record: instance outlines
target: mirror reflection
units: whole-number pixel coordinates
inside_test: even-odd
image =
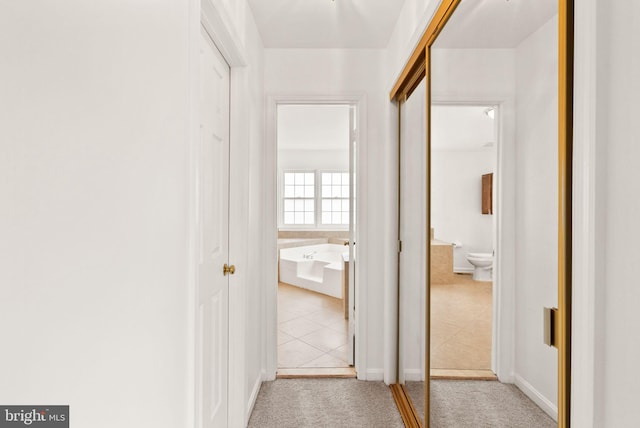
[[[423,81],[401,106],[400,193],[400,236],[403,246],[399,262],[401,329],[400,381],[404,383],[420,416],[424,422],[425,341],[430,337],[430,427],[490,426],[495,427],[556,427],[557,411],[557,350],[544,344],[543,308],[557,306],[557,247],[558,35],[557,2],[550,0],[531,2],[495,0],[475,1],[462,1],[430,50],[431,88]],[[425,289],[427,250],[430,255],[430,290]],[[427,89],[430,93],[431,128],[426,127]],[[425,146],[427,132],[431,142],[430,153]],[[430,200],[424,200],[430,178]],[[428,316],[430,332],[425,329]]]

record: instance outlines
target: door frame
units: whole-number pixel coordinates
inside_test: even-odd
[[[203,278],[198,274],[196,278],[196,292],[195,297],[197,306],[196,343],[196,404],[196,427],[208,427],[212,422],[208,419],[203,421],[203,414],[207,413],[205,399],[201,396],[206,390],[207,381],[204,377],[207,370],[215,371],[210,362],[203,358],[203,352],[212,337],[202,336],[206,330],[202,316],[203,297],[212,297],[199,294],[207,281],[212,281],[221,287],[220,292],[226,292],[227,298],[223,300],[222,316],[227,319],[221,321],[226,324],[226,331],[216,333],[214,328],[210,333],[226,335],[225,343],[226,348],[222,353],[225,362],[223,370],[226,377],[219,381],[219,385],[223,385],[227,393],[229,386],[229,345],[230,339],[229,286],[232,276],[225,273],[220,277],[222,272],[218,270],[213,277]],[[212,52],[215,60],[221,62],[224,68],[225,74],[228,79],[225,93],[220,94],[222,98],[226,98],[225,114],[226,128],[225,142],[226,148],[224,155],[227,159],[226,166],[222,171],[221,181],[225,184],[222,191],[225,195],[226,204],[222,204],[224,217],[219,224],[225,229],[226,236],[221,242],[224,247],[220,249],[223,257],[219,257],[211,266],[215,271],[222,265],[227,266],[229,262],[229,228],[230,164],[228,160],[230,155],[229,127],[230,123],[230,84],[231,72],[228,64],[213,41],[205,27],[201,25],[201,39]],[[201,208],[202,187],[206,185],[202,183],[203,164],[201,158],[204,148],[201,142],[196,149],[193,159],[197,164],[195,173],[199,176],[194,191]],[[219,406],[217,412],[224,413],[224,421],[228,424],[229,412],[228,394],[224,394],[224,400]],[[196,255],[199,260],[195,260],[196,266],[207,262],[202,259],[202,248],[198,248]],[[202,247],[203,233],[203,228],[199,225],[197,235],[199,247]],[[200,72],[207,76],[214,72],[205,69]],[[205,223],[209,220],[202,218],[200,224]],[[203,140],[202,129],[198,139]],[[201,125],[206,119],[199,117]],[[215,312],[208,315],[215,318]],[[201,266],[198,266],[198,272],[201,273]],[[213,379],[214,387],[217,381]],[[204,381],[205,388],[201,387]]]
[[[493,306],[491,368],[500,380],[507,383],[515,383],[513,351],[515,344],[515,296],[513,287],[508,287],[506,278],[513,278],[515,274],[513,263],[508,263],[504,259],[507,254],[513,254],[515,246],[515,235],[504,231],[513,229],[515,222],[515,212],[504,204],[514,198],[515,169],[506,166],[515,164],[515,151],[512,143],[515,139],[515,128],[511,119],[515,113],[515,99],[511,97],[501,97],[493,98],[446,95],[448,96],[431,96],[431,105],[464,106],[496,106],[497,122],[496,137],[497,141],[496,152],[495,200],[496,204],[495,221],[493,235],[494,247],[496,251],[494,262],[494,275],[492,299]],[[399,373],[399,382],[404,384],[405,374]],[[428,370],[422,368],[425,379]],[[424,360],[424,348],[422,355]]]
[[[431,96],[431,105],[462,106],[495,106],[496,114],[496,143],[495,160],[496,164],[494,193],[496,204],[496,212],[494,212],[493,239],[495,252],[493,273],[492,302],[493,311],[492,320],[491,369],[502,382],[514,383],[514,363],[512,350],[514,346],[515,296],[513,287],[508,287],[505,278],[513,278],[515,274],[513,264],[505,261],[505,254],[512,254],[515,247],[515,237],[513,233],[504,233],[515,225],[515,213],[506,206],[505,201],[513,200],[515,177],[515,169],[505,167],[515,164],[515,151],[512,143],[515,139],[514,121],[507,119],[513,117],[515,110],[515,101],[512,97],[498,98],[445,96]]]
[[[265,298],[265,328],[264,332],[265,342],[266,367],[265,380],[275,380],[277,370],[277,289],[278,280],[277,265],[278,256],[277,251],[278,210],[277,201],[277,106],[283,104],[343,104],[356,106],[357,133],[356,160],[359,166],[356,170],[356,186],[358,193],[359,206],[363,207],[361,195],[366,195],[366,184],[360,160],[364,157],[366,146],[366,114],[366,96],[357,94],[339,94],[335,95],[267,95],[266,117],[265,182],[265,236],[265,271],[268,285]],[[354,365],[358,379],[366,380],[366,321],[367,317],[366,304],[359,304],[356,311],[355,328]],[[355,302],[367,302],[367,289],[358,285],[366,272],[362,262],[355,266],[356,283],[355,288]],[[366,216],[362,215],[363,210],[359,209],[356,213],[357,221],[356,242],[361,241],[362,231],[366,229]],[[358,251],[362,260],[363,247],[359,247]]]
[[[243,105],[247,105],[249,97],[244,70],[246,65],[245,48],[240,43],[241,39],[233,28],[224,10],[217,8],[211,0],[190,0],[187,26],[186,30],[189,48],[187,77],[188,93],[188,122],[185,128],[188,157],[188,164],[184,167],[187,178],[186,198],[187,210],[186,274],[188,314],[188,326],[186,342],[189,363],[187,384],[189,393],[186,398],[190,411],[186,417],[188,426],[196,426],[197,416],[197,385],[196,372],[197,362],[195,333],[198,314],[197,307],[197,277],[196,273],[198,249],[197,206],[197,194],[196,189],[198,168],[197,149],[199,143],[200,35],[201,27],[205,30],[230,67],[230,89],[229,100],[230,120],[229,133],[230,171],[229,208],[231,213],[238,212],[238,207],[242,207],[246,184],[245,171],[246,159],[243,153],[249,142],[248,132],[244,122]],[[229,340],[228,387],[226,392],[228,396],[228,426],[245,426],[251,409],[246,409],[245,400],[247,394],[245,360],[245,293],[243,284],[246,280],[246,250],[246,228],[243,216],[229,215],[229,260],[238,267],[237,273],[229,278]],[[250,392],[252,398],[257,395],[261,383],[257,383]],[[255,402],[254,397],[249,402]]]
[[[431,96],[431,104],[464,106],[487,105],[496,106],[497,118],[496,140],[497,138],[496,155],[495,195],[496,207],[493,236],[495,252],[493,271],[494,275],[492,300],[493,304],[491,368],[500,380],[507,383],[515,383],[513,351],[515,344],[515,289],[507,286],[509,282],[506,278],[515,278],[514,264],[505,261],[505,255],[514,253],[515,237],[512,232],[515,224],[515,212],[506,205],[505,201],[515,200],[515,168],[509,168],[508,165],[515,165],[515,152],[513,143],[515,139],[515,130],[513,118],[515,114],[515,99],[511,97],[496,98],[445,96]]]
[[[572,203],[573,179],[573,95],[574,31],[574,0],[557,0],[559,28],[558,35],[558,174],[558,307],[554,332],[556,346],[558,350],[558,428],[568,428],[571,424],[571,358],[572,306],[572,220],[573,216]],[[400,104],[415,88],[424,77],[427,81],[426,97],[427,101],[426,117],[427,131],[426,141],[427,149],[427,201],[430,201],[430,162],[431,144],[429,135],[430,125],[431,84],[430,77],[431,47],[453,13],[461,0],[442,0],[390,93],[390,101],[395,102],[398,109],[398,122],[400,118]],[[424,322],[427,333],[425,356],[425,374],[430,366],[430,322],[428,316]],[[430,400],[430,383],[425,381],[425,426],[429,428]],[[430,307],[430,278],[427,274],[426,306]],[[431,228],[430,208],[427,204],[427,230]],[[430,251],[427,251],[426,266],[430,265]]]

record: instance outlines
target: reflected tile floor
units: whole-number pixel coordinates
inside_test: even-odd
[[[463,274],[455,274],[454,284],[432,284],[431,298],[432,303],[431,334],[431,369],[491,370],[492,320],[492,283],[474,281],[471,275]]]
[[[344,318],[343,301],[339,299],[283,283],[279,283],[278,288],[278,369],[301,368],[328,368],[349,367],[347,355],[348,351],[347,341],[348,331],[348,321]]]

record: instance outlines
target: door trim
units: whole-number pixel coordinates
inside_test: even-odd
[[[266,116],[265,182],[265,271],[268,285],[265,298],[265,319],[264,328],[266,364],[265,380],[275,380],[277,370],[277,286],[278,282],[277,265],[277,177],[277,106],[281,104],[344,104],[355,105],[357,109],[357,126],[358,134],[357,159],[364,159],[366,154],[366,116],[366,96],[358,94],[338,94],[325,96],[311,95],[267,95]],[[366,304],[361,303],[356,311],[355,351],[356,357],[354,363],[358,379],[367,380],[366,326],[367,312]],[[366,283],[366,246],[360,246],[356,273],[355,301],[360,302],[367,302],[367,288],[358,285]],[[365,176],[361,161],[359,161],[360,166],[356,171],[356,186],[358,190],[359,207],[363,206],[362,200],[366,197],[367,190]],[[356,242],[360,241],[367,226],[366,219],[361,208],[356,212],[358,228]]]
[[[186,345],[189,360],[187,386],[188,390],[187,405],[190,410],[186,416],[187,426],[196,426],[197,417],[196,386],[196,355],[197,289],[196,274],[198,241],[196,217],[197,211],[197,150],[199,139],[199,104],[200,66],[199,53],[200,32],[203,27],[230,66],[230,137],[230,171],[237,171],[236,176],[247,169],[242,167],[244,159],[240,154],[249,142],[242,109],[243,104],[248,98],[243,68],[246,64],[245,49],[225,14],[209,0],[190,0],[187,28],[188,46],[188,97],[187,104],[189,121],[186,127],[188,162],[185,173],[188,177],[186,190],[187,218],[187,239],[185,247],[188,318]],[[229,426],[245,426],[251,410],[246,408],[246,386],[244,329],[245,331],[244,288],[240,284],[246,279],[240,272],[246,265],[242,259],[244,253],[230,244],[229,255],[238,267],[238,274],[230,278],[229,301],[229,363],[228,420]],[[229,230],[230,236],[246,233],[246,228],[238,218],[230,215]],[[247,193],[234,189],[234,175],[230,172],[230,209],[239,203],[238,198]],[[257,390],[250,392],[253,398]],[[249,397],[249,403],[254,403],[253,399]]]
[[[571,404],[571,334],[572,282],[572,181],[573,155],[573,76],[574,50],[574,0],[558,0],[559,43],[558,98],[558,155],[559,163],[558,186],[559,190],[558,225],[558,319],[556,331],[558,346],[558,427],[563,428],[570,428]],[[430,48],[446,24],[461,0],[442,0],[434,15],[400,75],[390,94],[390,100],[396,103],[397,108],[423,78],[427,79],[426,97],[427,101],[426,118],[427,130],[430,130],[430,106],[431,102],[430,73]],[[426,143],[427,147],[427,201],[430,199],[430,132],[427,131]],[[430,339],[426,338],[425,375],[430,367]],[[430,387],[429,382],[425,382],[425,415],[429,415],[429,397]],[[430,278],[427,274],[426,306],[430,306]],[[431,228],[430,207],[427,203],[427,231]],[[425,321],[428,337],[430,329],[429,316]],[[427,251],[426,264],[430,265],[430,251]],[[429,418],[425,416],[425,426],[429,427]]]
[[[506,278],[515,278],[515,272],[513,263],[508,263],[504,260],[506,254],[513,254],[515,246],[515,237],[512,231],[504,233],[515,225],[515,214],[514,210],[505,205],[505,200],[512,200],[515,196],[515,169],[507,167],[515,164],[515,151],[512,143],[515,139],[515,128],[512,119],[515,113],[515,99],[511,97],[495,98],[473,97],[432,97],[430,103],[440,105],[496,105],[498,114],[498,119],[496,161],[496,205],[494,239],[496,251],[494,262],[494,277],[493,300],[494,315],[492,321],[492,353],[491,368],[500,380],[507,383],[515,383],[513,351],[515,344],[515,296],[513,287],[504,286],[507,282]]]

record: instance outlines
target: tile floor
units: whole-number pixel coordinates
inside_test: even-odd
[[[432,284],[431,369],[484,370],[491,370],[492,318],[492,282],[474,282],[470,274],[455,274],[455,283],[443,285]]]
[[[342,300],[279,282],[278,291],[278,369],[301,368],[328,368],[349,367],[347,356],[348,348],[347,344],[348,322],[344,317],[343,304]]]

